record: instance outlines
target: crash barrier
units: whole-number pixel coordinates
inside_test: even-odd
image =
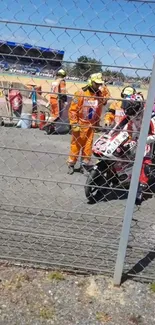
[[[148,126],[154,101],[152,87],[155,77],[152,71],[154,50],[152,44],[155,37],[151,25],[152,18],[154,20],[155,4],[144,1],[117,1],[109,3],[96,1],[93,7],[87,2],[88,18],[84,14],[79,22],[80,4],[72,5],[77,10],[74,17],[69,7],[58,0],[56,4],[57,15],[53,8],[49,20],[48,15],[52,5],[43,3],[48,13],[38,17],[35,3],[31,0],[31,16],[26,7],[23,7],[25,19],[14,11],[11,19],[1,20],[1,40],[5,30],[8,41],[1,41],[0,53],[2,63],[8,64],[7,69],[13,69],[11,65],[16,65],[16,70],[11,77],[5,73],[6,66],[1,69],[1,89],[5,95],[0,99],[1,123],[0,151],[1,149],[0,168],[1,209],[0,216],[0,259],[28,265],[57,268],[77,272],[107,274],[114,276],[114,283],[119,285],[123,274],[123,279],[130,277],[150,280],[155,278],[154,257],[155,228],[154,217],[154,179],[152,175],[149,185],[145,191],[145,199],[140,206],[135,206],[135,201]],[[129,188],[124,185],[125,175],[119,178],[116,173],[110,182],[103,179],[114,163],[109,154],[107,166],[101,178],[91,180],[94,176],[82,167],[79,159],[73,174],[69,175],[67,161],[70,149],[71,133],[68,111],[73,94],[84,86],[92,73],[101,72],[111,95],[106,104],[103,92],[101,126],[104,126],[104,116],[110,105],[116,101],[120,102],[122,88],[128,85],[140,85],[136,91],[142,92],[146,106],[141,132],[137,143],[133,157],[127,155],[125,168],[130,167],[131,184]],[[52,93],[51,84],[55,74],[61,66],[72,79],[72,83],[66,81],[67,102],[62,108],[60,117],[53,123],[48,123],[52,107],[47,105]],[[13,88],[20,91],[22,95],[22,112],[14,111],[8,99],[10,86],[13,81]],[[27,89],[26,85],[34,85],[41,93],[37,92],[35,106],[30,95],[31,88]],[[93,143],[106,131],[95,125]],[[118,152],[117,160],[121,169],[124,163]],[[72,23],[65,23],[66,12],[71,18]],[[98,157],[93,155],[91,163],[96,164]],[[21,41],[21,44],[10,42],[8,38]],[[30,19],[34,12],[36,16],[35,23]],[[94,30],[93,22],[94,16],[97,22]],[[94,111],[89,112],[90,119]],[[123,16],[128,10],[128,17]],[[47,73],[47,80],[42,75]],[[150,164],[154,167],[154,159]],[[149,87],[151,72],[152,80]],[[61,50],[52,50],[53,47]],[[154,169],[150,172],[153,176]],[[78,28],[76,23],[78,17]],[[120,15],[115,14],[119,11]]]

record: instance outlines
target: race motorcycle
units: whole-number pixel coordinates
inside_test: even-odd
[[[94,156],[98,158],[97,163],[93,166],[88,175],[85,186],[85,194],[88,200],[90,201],[95,198],[96,193],[100,190],[102,194],[107,192],[107,190],[118,187],[125,188],[129,188],[132,173],[132,169],[134,161],[135,154],[137,141],[130,140],[130,136],[127,131],[121,130],[123,131],[118,131],[111,135],[105,133],[100,137],[96,141],[93,146],[93,152]],[[148,152],[150,147],[147,147]]]

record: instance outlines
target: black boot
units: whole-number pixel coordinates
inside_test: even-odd
[[[139,184],[137,192],[135,204],[138,206],[140,206],[144,199],[144,193],[146,190],[148,186],[146,185],[148,184],[144,184],[140,183]]]
[[[68,174],[71,175],[74,173],[74,165],[70,165],[69,163],[68,168]]]
[[[88,174],[91,170],[93,167],[93,165],[89,165],[89,164],[82,163],[80,166],[80,172],[85,175],[89,175]]]

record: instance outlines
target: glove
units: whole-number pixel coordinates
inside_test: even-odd
[[[50,104],[49,102],[45,104],[47,105],[44,107],[48,108]]]
[[[80,131],[80,127],[77,125],[72,125],[72,127],[71,127],[73,132],[79,132]]]
[[[132,140],[132,141],[125,143],[123,146],[124,151],[129,154],[135,154],[135,151],[137,146],[137,142]]]
[[[133,141],[130,141],[129,145],[130,143],[130,149],[133,150],[137,147],[137,141],[131,140]]]
[[[103,126],[104,127],[110,128],[108,127],[112,126],[112,122],[111,124],[110,121],[104,121]]]
[[[48,120],[48,122],[55,122],[53,121],[57,118],[53,117],[49,117]]]

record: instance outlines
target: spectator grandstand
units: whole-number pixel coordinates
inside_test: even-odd
[[[0,70],[7,71],[15,73],[28,74],[32,74],[43,75],[51,77],[56,69],[60,68],[63,60],[64,55],[64,51],[41,47],[33,46],[27,43],[23,44],[18,43],[14,42],[4,41],[0,40]]]

